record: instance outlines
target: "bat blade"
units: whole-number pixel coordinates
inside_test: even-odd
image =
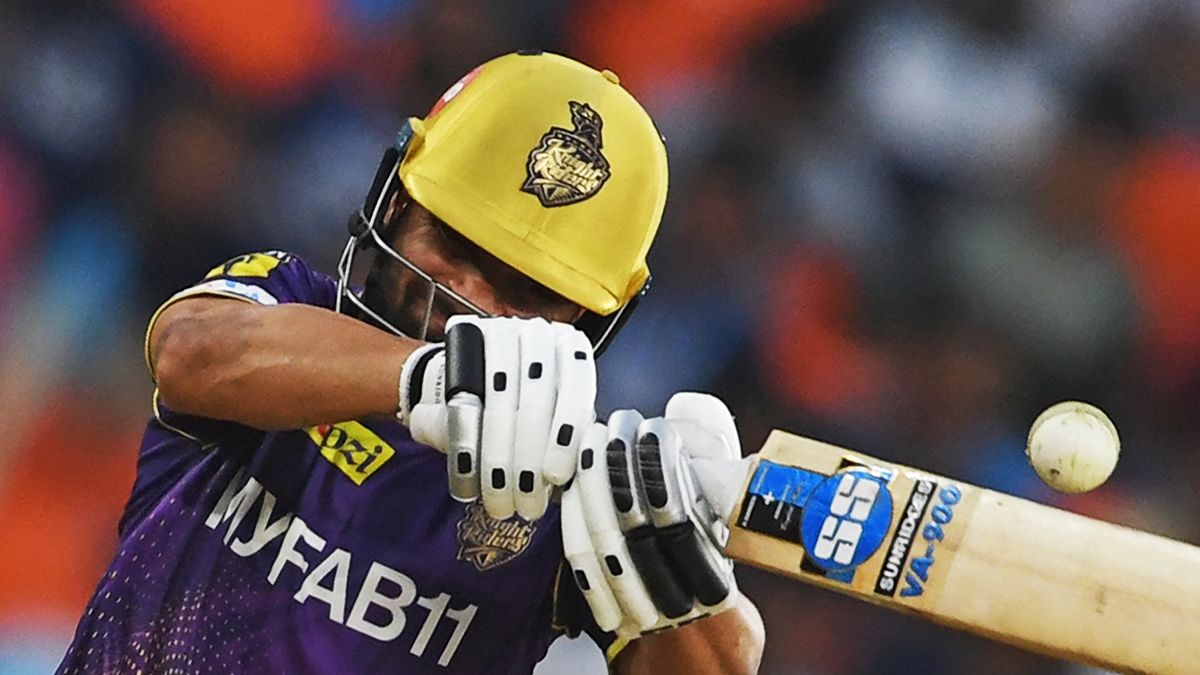
[[[1194,672],[1200,662],[1200,548],[1159,536],[1086,517],[776,430],[741,477],[741,490],[723,504],[731,530],[726,552],[736,560],[894,609],[1043,654],[1122,671],[1163,673]],[[730,494],[728,483],[712,490]],[[706,495],[711,481],[700,481]]]

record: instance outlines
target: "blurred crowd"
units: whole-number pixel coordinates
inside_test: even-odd
[[[1200,3],[1190,0],[257,0],[7,0],[0,4],[0,411],[6,423],[0,461],[0,673],[46,672],[56,664],[115,544],[116,522],[131,484],[152,388],[142,360],[142,332],[156,304],[234,254],[271,247],[292,250],[330,271],[382,152],[405,115],[422,115],[445,87],[483,60],[521,47],[553,50],[615,71],[655,117],[667,140],[672,172],[666,218],[651,257],[653,290],[600,365],[602,410],[633,406],[655,415],[676,389],[709,390],[724,398],[738,417],[747,453],[777,426],[1040,501],[1200,543],[1200,211]],[[744,569],[741,584],[763,611],[769,635],[763,673],[1073,673],[1081,670]],[[1123,435],[1122,460],[1111,482],[1093,494],[1067,498],[1042,487],[1022,456],[1027,425],[1043,407],[1062,399],[1084,399],[1107,409]]]

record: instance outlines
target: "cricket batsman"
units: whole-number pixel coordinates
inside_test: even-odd
[[[611,670],[621,673],[747,673],[756,671],[764,643],[758,611],[740,594],[721,545],[725,534],[693,482],[703,458],[740,458],[737,430],[725,405],[709,395],[677,393],[658,418],[627,409],[597,421],[595,358],[629,317],[650,279],[645,256],[658,228],[667,193],[666,149],[649,116],[613,75],[552,54],[524,52],[489,60],[450,88],[423,119],[410,118],[385,155],[333,277],[280,250],[243,255],[213,268],[199,283],[169,298],[149,322],[145,356],[158,390],[138,459],[136,482],[119,526],[120,544],[79,625],[58,673],[530,673],[558,635],[588,632],[608,653]],[[354,273],[356,260],[369,260],[361,286]]]

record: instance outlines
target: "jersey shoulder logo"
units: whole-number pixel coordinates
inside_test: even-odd
[[[355,483],[359,486],[369,477],[394,456],[395,450],[375,433],[358,422],[350,421],[333,424],[324,424],[309,428],[304,431],[320,450],[321,454]]]
[[[492,569],[513,559],[527,549],[537,528],[516,515],[504,521],[489,516],[479,502],[466,505],[465,516],[457,523],[457,539],[460,546],[457,556],[458,560],[470,562],[480,571]]]
[[[579,202],[596,194],[611,175],[609,162],[601,152],[603,121],[598,113],[586,103],[569,101],[573,130],[553,127],[542,136],[538,145],[530,152],[527,163],[527,178],[520,190],[536,196],[544,207],[555,207]]]
[[[207,273],[204,278],[209,279],[220,276],[265,278],[277,267],[292,260],[292,255],[282,251],[268,251],[238,256],[214,268]]]

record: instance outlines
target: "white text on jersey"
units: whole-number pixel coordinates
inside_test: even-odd
[[[426,611],[424,620],[411,639],[410,654],[422,658],[444,618],[455,626],[436,660],[439,667],[449,665],[477,611],[474,603],[452,610],[453,598],[445,592],[422,598],[412,578],[400,571],[372,560],[364,580],[352,599],[348,582],[353,561],[351,552],[336,547],[314,565],[310,560],[312,553],[324,553],[328,542],[291,511],[274,516],[276,497],[252,476],[246,479],[244,469],[234,476],[205,521],[207,527],[214,530],[228,522],[222,542],[235,554],[245,557],[261,552],[268,544],[281,537],[282,541],[267,576],[267,582],[274,586],[284,569],[291,565],[306,575],[292,598],[302,604],[311,599],[327,604],[329,620],[380,641],[396,641],[405,631],[409,621],[405,611],[414,604]],[[258,511],[251,536],[243,540],[234,535],[256,503]],[[387,620],[372,621],[367,615],[372,606],[380,609],[370,613],[378,620],[385,615]]]

